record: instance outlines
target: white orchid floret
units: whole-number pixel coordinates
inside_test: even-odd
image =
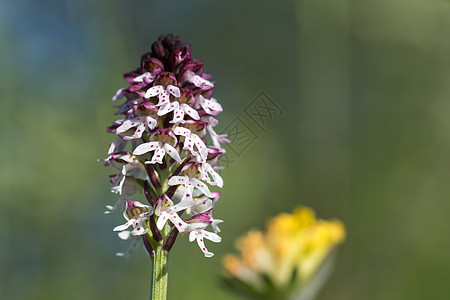
[[[206,146],[202,140],[197,134],[193,133],[188,129],[184,127],[176,127],[173,132],[177,135],[185,137],[183,149],[188,150],[190,151],[193,156],[199,157],[200,161],[205,161],[207,157],[208,151],[207,147]]]
[[[221,105],[217,101],[215,98],[206,99],[201,95],[199,95],[198,98],[201,106],[207,114],[215,116],[222,112],[223,110]]]
[[[170,103],[170,95],[177,97],[181,96],[180,95],[180,89],[177,87],[173,85],[170,84],[165,87],[161,85],[154,86],[148,89],[145,94],[145,98],[149,98],[153,97],[158,96],[159,100],[158,104],[156,104],[156,106],[160,106],[165,104]]]
[[[183,78],[186,81],[190,82],[195,85],[195,86],[200,88],[203,90],[207,90],[214,87],[214,84],[198,75],[197,75],[193,72],[188,70],[184,73]]]
[[[221,143],[230,143],[230,139],[227,139],[227,134],[217,134],[213,128],[214,127],[218,124],[218,120],[214,118],[215,117],[208,115],[204,115],[206,116],[202,116],[201,121],[207,124],[206,128],[208,131],[210,135],[212,141],[215,148],[219,149],[222,153],[226,153],[225,149],[221,147]]]
[[[195,202],[186,200],[182,201],[176,205],[174,205],[172,200],[168,196],[164,194],[158,201],[157,206],[155,210],[155,215],[159,217],[156,224],[158,229],[161,230],[169,219],[180,232],[184,232],[188,226],[180,217],[177,213],[195,205]]]
[[[158,112],[158,115],[161,116],[165,115],[170,112],[174,111],[173,115],[173,119],[169,122],[172,123],[184,123],[184,116],[185,114],[189,115],[192,119],[197,120],[201,119],[200,118],[197,111],[188,105],[184,103],[180,103],[177,101],[173,101],[175,102],[167,103],[161,106]]]
[[[206,257],[211,257],[215,255],[211,252],[209,252],[204,243],[204,238],[217,243],[221,242],[221,237],[215,233],[211,232],[205,230],[206,227],[212,223],[211,218],[206,214],[200,214],[193,217],[186,221],[189,225],[186,231],[189,232],[189,242],[196,240],[199,247]]]
[[[201,175],[201,179],[212,185],[216,185],[221,188],[223,187],[223,180],[221,176],[217,173],[209,163],[203,162],[198,168]]]
[[[198,190],[209,198],[213,198],[214,196],[210,191],[207,185],[198,179],[197,179],[200,175],[198,168],[198,163],[189,163],[184,171],[182,171],[182,175],[173,176],[169,179],[168,183],[170,186],[181,185],[183,186],[183,192],[182,201],[184,200],[193,201],[194,193],[194,189]]]
[[[176,162],[181,163],[181,159],[178,152],[173,145],[176,146],[177,140],[175,136],[171,130],[162,130],[160,129],[153,134],[151,138],[157,140],[138,145],[133,152],[134,155],[142,155],[149,152],[154,151],[153,158],[149,161],[144,162],[147,164],[156,164],[154,163],[162,164],[164,157],[166,153],[176,161]]]
[[[127,229],[127,228],[131,226],[134,228],[131,232],[131,235],[135,236],[138,235],[142,235],[148,232],[149,229],[146,224],[146,220],[153,214],[153,208],[147,205],[145,205],[137,201],[129,200],[125,200],[125,209],[123,213],[124,218],[128,221],[125,224],[117,226],[112,231],[123,231]],[[125,238],[127,234],[122,234],[122,238]]]
[[[122,135],[123,140],[131,140],[135,139],[140,138],[147,127],[151,129],[152,130],[156,127],[157,123],[155,119],[150,116],[139,116],[134,118],[125,120],[116,130],[116,134],[121,134],[126,132],[132,128],[136,127],[134,134],[130,136]]]
[[[124,175],[131,172],[136,169],[138,169],[145,172],[145,167],[136,156],[128,152],[121,152],[117,153],[110,154],[106,159],[98,159],[98,161],[105,161],[105,166],[113,165],[117,169],[121,170],[121,173]]]
[[[153,82],[156,77],[153,73],[149,72],[146,72],[134,78],[133,81],[139,83],[144,83],[148,84],[152,82]]]

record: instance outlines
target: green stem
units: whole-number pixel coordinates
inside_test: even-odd
[[[160,245],[155,251],[155,255],[152,258],[153,263],[152,282],[152,287],[151,300],[167,300],[168,272],[168,252],[164,251]]]

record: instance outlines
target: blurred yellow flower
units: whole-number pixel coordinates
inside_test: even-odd
[[[237,240],[236,247],[240,252],[240,257],[230,253],[223,258],[225,280],[234,287],[244,287],[248,293],[260,298],[271,299],[288,299],[290,294],[295,294],[297,290],[305,288],[330,254],[333,249],[345,240],[345,229],[343,224],[337,220],[328,221],[317,219],[313,210],[306,207],[299,207],[291,214],[283,213],[276,216],[268,221],[265,232],[254,230],[249,231]]]

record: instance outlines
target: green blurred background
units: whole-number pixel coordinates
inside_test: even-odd
[[[224,219],[221,244],[207,244],[217,256],[206,260],[198,248],[184,237],[177,240],[170,258],[169,299],[236,299],[234,295],[220,288],[217,275],[221,272],[220,257],[233,249],[234,239],[250,228],[262,228],[268,217],[302,204],[313,207],[321,218],[337,217],[347,225],[348,237],[339,254],[336,269],[317,299],[450,299],[449,281],[450,277],[450,200],[450,2],[442,0],[374,0],[236,1],[103,1],[0,0],[1,177],[0,226],[0,299],[145,299],[149,297],[150,259],[140,248],[127,260],[115,257],[115,253],[126,249],[129,244],[118,239],[111,229],[122,222],[121,214],[103,216],[104,205],[115,202],[116,196],[110,193],[107,175],[113,172],[95,160],[104,157],[113,138],[104,130],[114,119],[111,97],[119,87],[126,86],[121,74],[137,68],[140,57],[160,34],[173,32],[192,44],[193,55],[204,60],[206,70],[216,81],[215,96],[224,106],[218,128],[224,128],[239,115],[259,136],[222,172],[225,182],[222,197],[215,210],[216,217]],[[269,121],[264,129],[258,128],[243,111],[263,89],[285,112]]]

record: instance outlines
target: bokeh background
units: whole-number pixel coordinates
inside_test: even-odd
[[[127,260],[115,257],[115,253],[126,249],[129,244],[118,239],[111,229],[122,222],[121,215],[103,216],[104,205],[115,202],[116,196],[110,193],[107,175],[112,172],[95,159],[104,158],[113,137],[104,130],[114,119],[111,97],[118,88],[125,86],[122,74],[138,67],[140,57],[160,34],[173,32],[192,44],[193,55],[204,60],[206,70],[216,81],[215,96],[224,106],[218,127],[224,129],[238,116],[250,126],[257,138],[233,160],[222,174],[225,181],[221,200],[216,209],[216,217],[224,219],[221,244],[207,244],[217,256],[206,260],[195,244],[189,244],[186,237],[177,240],[170,258],[169,299],[238,299],[218,285],[222,254],[233,250],[234,239],[250,228],[262,228],[268,217],[302,204],[313,207],[321,218],[339,217],[347,226],[347,241],[340,249],[335,271],[317,299],[384,299],[449,299],[450,259],[450,157],[450,2],[445,0],[382,0],[216,1],[123,1],[117,0],[79,1],[33,0],[16,1],[0,0],[1,173],[0,230],[0,299],[148,299],[151,263],[147,254],[139,249]],[[243,111],[262,90],[283,110],[282,115],[268,120],[262,130]]]

